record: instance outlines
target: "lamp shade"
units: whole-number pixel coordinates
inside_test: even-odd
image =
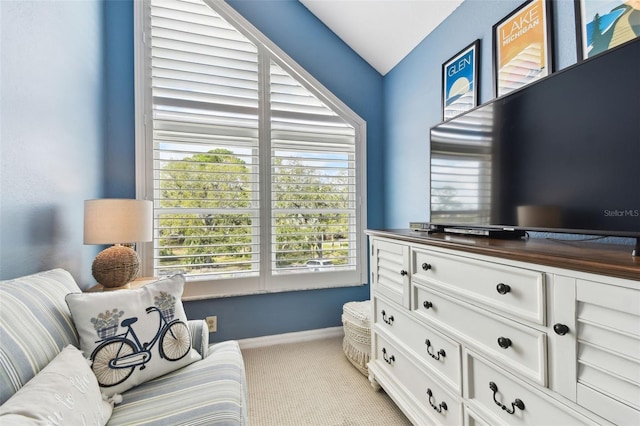
[[[117,244],[152,241],[153,203],[147,200],[123,199],[96,199],[84,201],[84,244]]]

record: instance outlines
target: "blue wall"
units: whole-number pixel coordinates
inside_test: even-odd
[[[384,79],[385,119],[384,185],[385,200],[384,227],[389,228],[407,228],[410,221],[424,221],[428,220],[429,196],[429,129],[442,120],[441,101],[441,67],[444,62],[476,39],[481,39],[479,99],[481,103],[491,100],[493,96],[492,53],[492,26],[521,5],[523,0],[488,1],[484,0],[465,0],[458,9],[426,38],[399,64]],[[555,70],[563,69],[577,61],[576,48],[574,6],[572,1],[554,1],[552,9],[554,25],[554,53]]]
[[[102,1],[87,0],[83,2],[70,1],[60,2],[26,1],[16,2],[0,1],[1,58],[0,159],[0,279],[7,279],[56,267],[67,268],[80,283],[89,283],[91,263],[97,252],[95,247],[82,245],[83,199],[102,197],[103,171],[103,41]]]
[[[104,159],[105,175],[104,188],[106,198],[136,198],[135,175],[135,143],[134,50],[133,5],[131,1],[108,0],[104,2],[105,42],[104,46],[105,68],[105,138],[106,142]]]
[[[244,1],[228,1],[232,6],[367,122],[368,204],[368,227],[383,227],[382,165],[383,133],[382,77],[296,0],[276,1]],[[329,327],[341,325],[341,306],[348,301],[369,299],[369,286],[282,293],[206,300],[186,303],[185,308],[189,318],[202,318],[209,315],[218,315],[218,332],[211,337],[217,340],[236,339]],[[134,118],[132,1],[122,1],[107,1],[105,5],[106,39],[106,71],[107,99],[106,108],[107,140],[105,166],[107,178],[105,192],[108,197],[135,197],[135,123]]]

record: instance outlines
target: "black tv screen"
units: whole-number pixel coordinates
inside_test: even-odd
[[[430,223],[451,226],[533,230],[636,237],[640,237],[640,38],[552,75],[517,91],[487,103],[433,127],[430,132],[431,194]]]

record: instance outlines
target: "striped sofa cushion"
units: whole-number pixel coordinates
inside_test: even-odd
[[[202,357],[206,356],[208,348],[209,342],[209,333],[206,321],[202,320],[188,320],[187,324],[190,332],[191,345]]]
[[[206,357],[183,368],[145,383],[123,393],[123,402],[115,406],[109,425],[247,425],[247,389],[243,361],[238,344],[234,341],[227,341],[209,346]]]
[[[72,276],[66,270],[56,269],[11,280],[0,282],[0,404],[3,403],[50,362],[68,343],[78,347],[78,339],[65,298],[66,293],[80,291]]]

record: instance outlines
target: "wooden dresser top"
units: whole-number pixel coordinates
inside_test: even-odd
[[[495,239],[480,237],[459,236],[439,233],[434,234],[406,229],[396,229],[392,230],[366,230],[366,235],[398,239],[403,241],[424,244],[458,250],[466,252],[543,265],[640,281],[640,257],[631,256],[633,246],[605,244],[573,240],[540,239],[536,238],[512,240]]]

